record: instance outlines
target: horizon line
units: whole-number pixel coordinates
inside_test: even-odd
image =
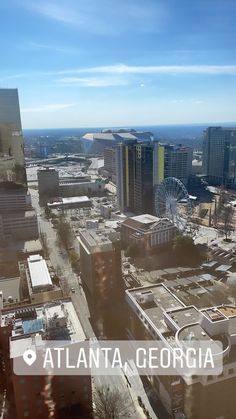
[[[203,122],[181,123],[172,123],[166,124],[168,123],[162,124],[148,124],[134,125],[136,124],[122,126],[124,125],[116,126],[117,125],[112,126],[100,125],[102,126],[97,126],[69,127],[56,127],[26,128],[22,128],[22,131],[27,130],[52,130],[59,129],[63,130],[68,129],[95,129],[99,128],[104,129],[123,129],[127,128],[129,129],[133,127],[156,127],[161,126],[159,127],[168,126],[197,126],[195,125],[204,126],[218,126],[227,124],[235,124],[236,126],[236,121],[222,121],[220,122]]]

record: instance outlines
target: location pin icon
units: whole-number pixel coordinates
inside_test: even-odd
[[[32,350],[29,349],[25,351],[23,355],[23,358],[25,362],[28,366],[30,366],[35,362],[36,358],[36,353]]]

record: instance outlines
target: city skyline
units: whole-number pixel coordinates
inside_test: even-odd
[[[7,3],[0,5],[2,20],[0,45],[2,52],[0,83],[2,87],[17,87],[19,91],[23,128],[54,128],[145,125],[221,122],[234,121],[236,64],[234,59],[235,47],[233,43],[235,36],[234,19],[236,15],[236,4],[232,1],[215,1],[213,9],[211,1],[188,2],[184,0],[175,4],[171,1],[138,0],[122,1],[115,5],[106,0],[102,0],[98,5],[95,0],[86,1],[64,0],[60,2],[40,0],[36,3],[31,0],[11,0]]]

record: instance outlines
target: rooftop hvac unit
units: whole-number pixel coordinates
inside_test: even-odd
[[[143,304],[154,301],[154,294],[152,290],[148,291],[144,291],[137,294],[137,301],[142,304]]]

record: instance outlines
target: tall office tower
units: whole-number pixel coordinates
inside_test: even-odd
[[[38,176],[38,188],[40,200],[45,199],[49,197],[54,197],[59,195],[59,172],[53,168],[47,168],[39,170],[38,170],[37,174]]]
[[[134,211],[134,166],[135,158],[134,160],[135,150],[135,146],[137,143],[137,141],[126,141],[128,142],[118,144],[116,151],[116,157],[117,197],[118,204],[122,212],[127,211]]]
[[[5,246],[18,240],[28,240],[38,238],[38,227],[36,214],[31,205],[31,200],[30,195],[27,191],[27,184],[25,167],[23,142],[18,94],[17,89],[0,89],[0,240],[0,247]]]
[[[164,177],[175,177],[179,179],[186,185],[187,185],[189,177],[191,173],[192,169],[192,160],[193,152],[192,148],[188,147],[184,147],[179,145],[164,145],[165,152],[164,161],[165,161],[164,168]]]
[[[26,174],[24,164],[24,155],[23,140],[19,104],[18,93],[17,89],[0,89],[0,181],[8,181],[26,185]]]
[[[215,185],[223,185],[234,188],[236,187],[236,128],[209,127],[204,131],[203,148],[203,172],[207,177],[209,182]]]
[[[134,166],[135,170],[134,175],[134,212],[137,214],[149,213],[147,214],[153,213],[154,203],[154,194],[153,169],[154,151],[158,144],[156,143],[145,143],[141,144],[137,144],[135,147],[134,156]]]
[[[136,214],[150,213],[154,213],[154,202],[155,186],[161,183],[164,178],[169,177],[177,177],[186,184],[191,173],[192,159],[192,149],[188,147],[161,144],[157,141],[147,142],[137,142],[122,144],[117,145],[117,192],[118,204],[122,211],[130,211]]]
[[[105,147],[104,150],[104,172],[105,176],[109,177],[113,182],[116,182],[116,152],[115,147]]]
[[[156,141],[143,143],[135,141],[135,142],[122,143],[117,146],[116,153],[116,162],[117,192],[118,204],[123,212],[128,211],[138,214],[147,213],[153,213],[154,203],[154,191],[155,185],[159,184],[164,179],[164,147]]]
[[[117,338],[122,329],[121,314],[123,309],[124,295],[124,285],[121,272],[121,244],[118,235],[113,230],[105,231],[90,229],[80,233],[80,260],[81,276],[83,283],[86,296],[90,309],[91,316],[93,324],[100,336],[105,336],[111,338]]]

